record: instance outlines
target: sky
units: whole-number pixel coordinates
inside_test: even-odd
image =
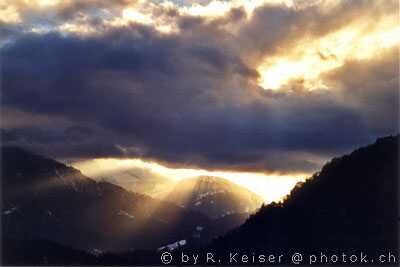
[[[0,0],[1,106],[1,131],[3,144],[18,145],[58,159],[73,162],[77,166],[89,166],[97,160],[107,160],[95,168],[107,170],[108,166],[128,161],[133,166],[153,173],[157,170],[164,175],[171,169],[179,178],[182,173],[220,175],[244,185],[268,199],[277,199],[297,182],[319,170],[327,160],[374,141],[378,137],[398,133],[399,111],[399,58],[400,30],[398,1],[384,0],[325,1],[313,0],[231,0],[173,1],[153,0]],[[137,160],[156,165],[132,164]],[[278,191],[279,185],[286,189]]]

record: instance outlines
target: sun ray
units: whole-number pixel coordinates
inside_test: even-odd
[[[81,161],[71,164],[76,168],[80,170],[84,174],[90,177],[105,177],[103,174],[125,169],[142,168],[160,176],[166,177],[177,181],[183,179],[201,176],[212,176],[224,178],[248,189],[264,198],[266,203],[282,200],[298,182],[305,180],[310,175],[305,173],[299,173],[287,175],[273,174],[268,174],[260,172],[227,171],[223,170],[212,171],[203,169],[187,168],[174,168],[168,167],[156,162],[142,160],[137,158],[133,159],[100,158]]]

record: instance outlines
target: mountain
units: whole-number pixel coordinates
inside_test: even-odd
[[[247,213],[236,213],[212,219],[199,212],[128,191],[118,186],[105,182],[97,182],[83,175],[75,169],[50,159],[13,147],[2,147],[2,243],[3,253],[2,264],[15,265],[116,265],[159,264],[159,250],[191,249],[204,246],[214,237],[218,236],[203,251],[215,251],[221,254],[226,251],[255,251],[286,253],[293,251],[321,253],[337,252],[344,253],[359,251],[369,253],[396,251],[398,243],[398,214],[399,136],[378,139],[374,144],[357,150],[340,158],[335,158],[324,166],[321,171],[305,182],[297,185],[283,203],[275,203],[263,206],[242,225],[224,234],[247,218]],[[212,184],[220,178],[207,178]],[[203,194],[219,190],[200,190]]]
[[[223,178],[206,176],[200,176],[198,177],[185,179],[179,182],[169,194],[167,195],[166,200],[170,201],[176,204],[195,211],[201,212],[214,219],[223,217],[228,215],[240,213],[249,213],[253,212],[261,206],[263,202],[263,199],[254,193]]]
[[[167,178],[141,172],[133,169],[129,170],[114,171],[104,175],[97,177],[92,177],[118,185],[130,191],[136,192],[136,193],[148,195],[155,198],[162,199],[165,194],[170,187],[174,185],[175,181]]]
[[[114,166],[119,163],[109,159],[98,159],[96,160],[92,160],[76,162],[71,162],[72,166],[82,171],[86,175],[95,180],[109,182],[120,186],[126,189],[126,190],[142,194],[148,195],[155,198],[162,199],[166,192],[168,192],[176,182],[173,178],[158,174],[149,170],[138,167],[133,164],[119,164],[117,169]]]
[[[2,147],[2,173],[1,178],[3,191],[2,200],[2,230],[5,239],[23,242],[28,240],[54,242],[67,247],[88,251],[96,250],[103,251],[125,251],[135,249],[155,249],[180,240],[185,240],[187,246],[197,246],[208,242],[212,237],[219,235],[236,226],[236,220],[231,223],[214,225],[213,221],[203,214],[183,208],[168,202],[157,200],[147,196],[127,191],[121,187],[107,182],[96,181],[84,176],[77,170],[53,160],[13,147]]]
[[[250,248],[265,251],[309,251],[323,252],[334,251],[347,252],[357,250],[374,253],[398,248],[398,200],[399,150],[399,136],[378,139],[374,144],[356,150],[350,154],[332,160],[310,179],[296,187],[282,204],[275,203],[263,207],[246,221],[242,226],[215,240],[210,247],[219,250],[243,249]]]

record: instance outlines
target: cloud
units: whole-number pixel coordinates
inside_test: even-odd
[[[382,133],[387,133],[398,131],[399,127],[399,92],[398,88],[399,84],[399,66],[398,62],[399,54],[398,48],[382,50],[380,56],[368,62],[356,60],[350,60],[342,67],[327,74],[325,78],[331,86],[335,87],[336,98],[344,105],[358,111],[361,116],[373,135],[382,135]]]
[[[102,27],[101,33],[84,35],[52,31],[45,33],[21,33],[11,42],[2,47],[3,75],[2,99],[5,118],[24,115],[19,124],[10,125],[4,129],[7,142],[30,146],[59,157],[142,157],[165,163],[214,169],[262,170],[268,172],[310,172],[318,169],[322,160],[369,142],[377,136],[396,132],[397,113],[393,109],[399,103],[395,93],[398,76],[393,48],[387,48],[389,52],[361,62],[351,61],[321,75],[331,89],[310,91],[297,81],[289,84],[290,90],[266,91],[258,85],[260,76],[257,68],[261,58],[281,55],[283,48],[291,49],[295,40],[302,40],[308,35],[315,37],[329,33],[356,14],[369,14],[372,8],[360,0],[359,4],[341,4],[331,10],[313,5],[295,9],[284,5],[267,5],[256,8],[250,16],[241,8],[231,10],[227,16],[213,19],[171,12],[167,17],[174,17],[179,31],[166,34],[149,25],[134,23],[111,27]],[[102,6],[103,1],[99,1],[91,5]],[[78,8],[91,8],[86,4]]]

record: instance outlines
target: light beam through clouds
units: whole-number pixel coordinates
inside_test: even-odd
[[[302,173],[289,175],[271,174],[252,172],[218,171],[209,171],[204,169],[182,168],[171,168],[158,163],[139,159],[125,159],[103,158],[75,162],[71,165],[79,170],[85,175],[92,177],[103,177],[103,174],[109,174],[115,171],[127,170],[137,168],[143,169],[149,171],[155,175],[161,176],[178,181],[182,179],[191,178],[201,176],[212,176],[224,178],[246,188],[262,197],[266,203],[282,200],[298,182],[304,181],[310,175]]]

